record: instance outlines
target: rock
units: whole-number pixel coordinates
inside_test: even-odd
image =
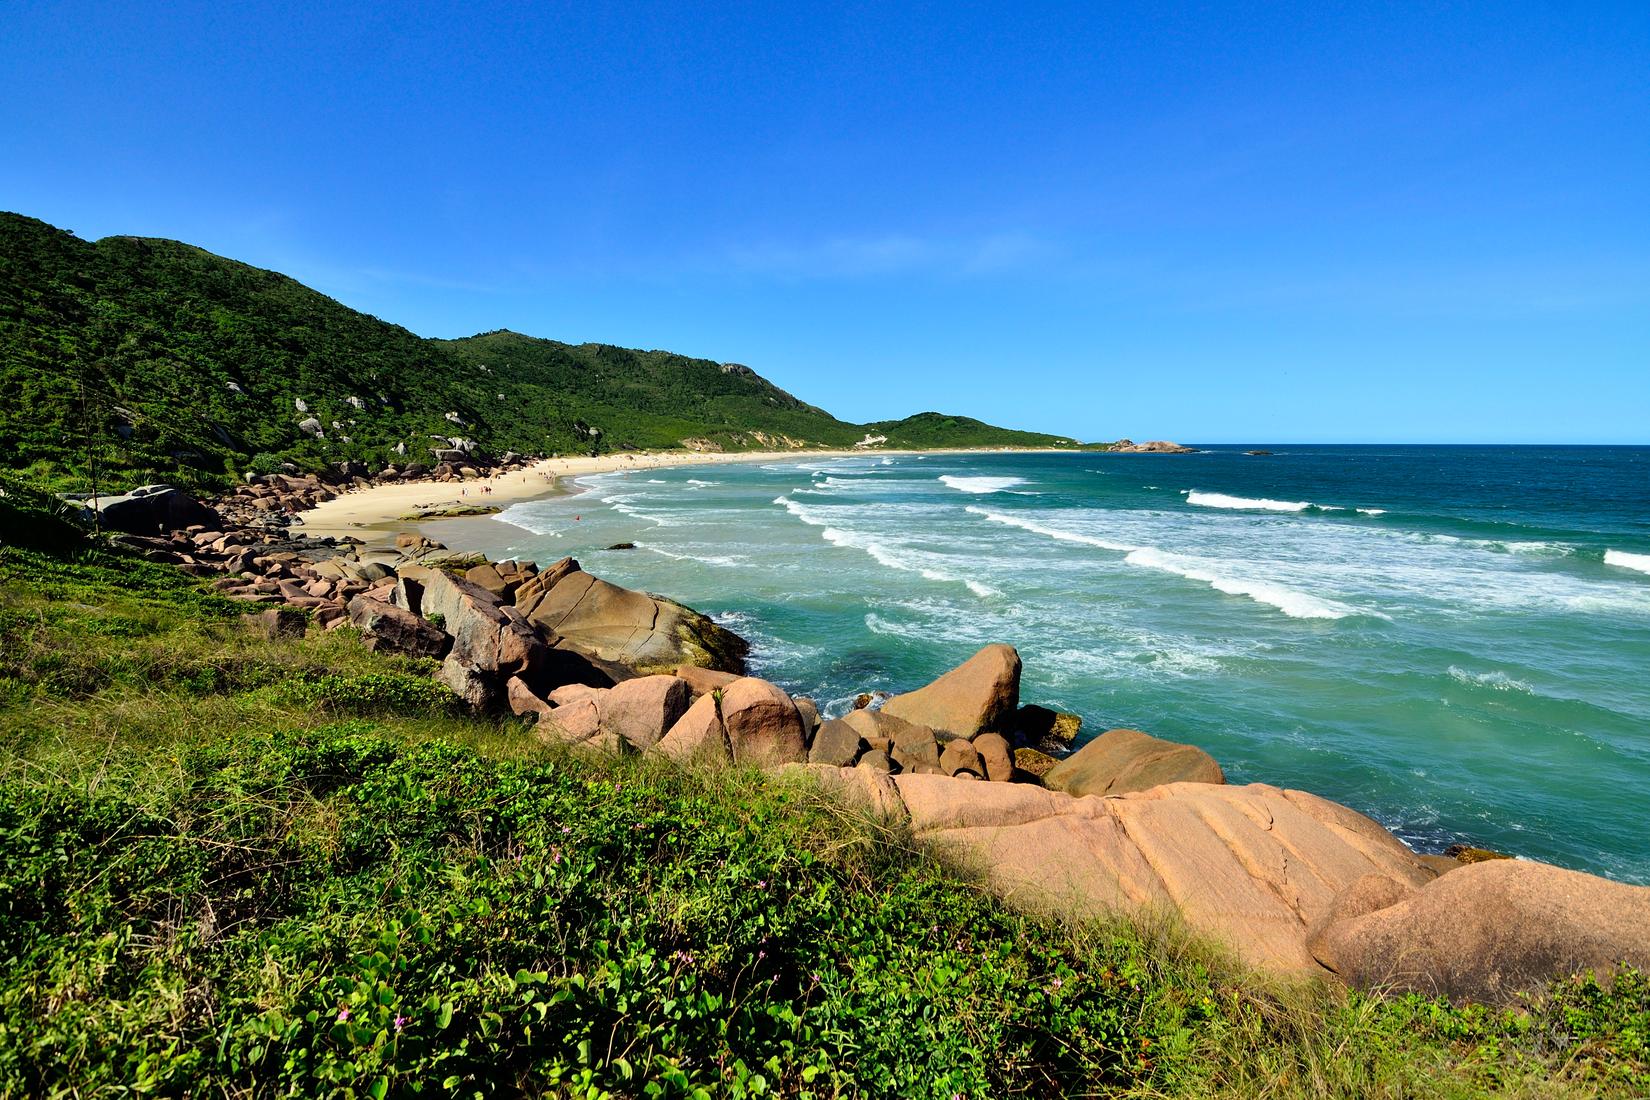
[[[511,675],[520,675],[531,684],[543,667],[545,646],[515,607],[502,607],[486,589],[434,569],[425,571],[420,601],[421,613],[426,620],[441,615],[442,627],[453,639],[451,655],[499,678],[500,684]]]
[[[1263,449],[1246,450],[1243,454],[1250,456],[1272,456],[1274,452]]]
[[[444,632],[413,613],[383,601],[365,596],[356,596],[347,603],[349,622],[362,632],[364,642],[369,650],[401,654],[413,657],[439,659],[445,656],[452,642]]]
[[[983,769],[983,777],[995,782],[1007,782],[1012,780],[1015,767],[1015,758],[1006,738],[996,733],[983,733],[973,738],[972,745],[976,751]]]
[[[852,709],[859,710],[871,707],[873,703],[881,703],[893,697],[891,693],[884,691],[861,693],[855,697]]]
[[[1076,795],[1112,795],[1145,790],[1167,783],[1182,782],[1224,784],[1224,775],[1217,762],[1205,752],[1197,747],[1159,739],[1135,730],[1115,729],[1106,732],[1051,768],[1044,777],[1046,787]]]
[[[1013,647],[998,644],[984,647],[966,662],[921,689],[891,698],[882,707],[882,712],[956,736],[971,738],[977,733],[1001,728],[1018,705],[1021,660]]]
[[[946,744],[940,756],[939,767],[944,774],[954,776],[969,774],[977,778],[983,778],[985,769],[978,752],[970,741],[960,738],[956,738]]]
[[[814,783],[839,802],[886,821],[903,821],[906,816],[905,807],[891,778],[884,772],[856,767],[839,767],[810,762],[785,764],[774,771],[781,780],[794,780]]]
[[[541,717],[536,728],[537,735],[543,740],[558,741],[569,745],[597,748],[614,754],[629,746],[623,739],[601,732],[598,699],[585,698],[556,708],[549,714]]]
[[[96,497],[95,509],[104,528],[143,536],[162,536],[195,524],[221,529],[224,521],[216,512],[197,501],[186,491],[171,485],[159,484],[141,487],[126,494]]]
[[[687,682],[672,675],[652,675],[622,682],[602,694],[598,706],[600,729],[605,734],[622,738],[639,751],[651,748],[680,720],[689,708],[691,695]]]
[[[401,532],[396,536],[395,546],[399,549],[417,552],[446,549],[443,544],[415,532]]]
[[[733,764],[733,754],[719,713],[717,701],[714,696],[707,694],[700,697],[654,747],[655,751],[682,765],[724,767]]]
[[[1038,749],[1024,747],[1014,750],[1014,763],[1017,771],[1041,780],[1045,777],[1049,771],[1059,763],[1058,759]]]
[[[307,628],[308,618],[302,611],[285,608],[272,608],[246,617],[255,630],[270,640],[281,638],[303,637]]]
[[[805,740],[811,741],[820,725],[820,716],[816,703],[811,698],[804,696],[798,696],[793,699],[803,720]]]
[[[940,749],[934,731],[881,711],[865,710],[850,711],[842,720],[860,734],[868,748],[884,752],[902,769],[927,773],[940,773]]]
[[[1462,864],[1470,864],[1502,859],[1514,858],[1509,855],[1488,849],[1462,844],[1456,844],[1447,847],[1444,854]]]
[[[1196,453],[1196,449],[1173,442],[1160,440],[1141,443],[1137,444],[1127,439],[1122,439],[1110,445],[1107,450],[1112,453],[1151,454],[1185,454]]]
[[[436,679],[450,688],[470,707],[476,711],[487,712],[499,709],[502,698],[502,689],[498,678],[492,670],[479,668],[474,662],[451,652],[443,661],[436,675]]]
[[[857,729],[842,720],[829,720],[821,725],[814,735],[808,751],[808,763],[813,764],[824,764],[836,767],[847,767],[856,761],[863,747],[863,742]]]
[[[1055,711],[1038,705],[1026,705],[1018,709],[1012,722],[1014,739],[1017,744],[1037,748],[1046,753],[1064,752],[1070,749],[1080,732],[1083,720],[1079,715]]]
[[[748,646],[742,639],[700,614],[674,602],[619,587],[584,572],[568,558],[568,566],[554,582],[525,583],[517,594],[517,604],[535,625],[558,637],[557,646],[571,648],[586,656],[642,674],[670,672],[682,663],[736,672],[741,671]]]
[[[1365,883],[1353,884],[1363,896],[1350,898],[1340,919],[1331,919],[1311,940],[1315,958],[1347,981],[1363,988],[1390,988],[1494,1004],[1511,1003],[1520,992],[1537,989],[1556,978],[1589,969],[1604,974],[1621,962],[1650,970],[1650,890],[1540,863],[1520,860],[1494,860],[1462,866],[1415,890],[1383,888],[1377,896]],[[1402,893],[1391,905],[1380,903]],[[1401,879],[1398,887],[1417,885]]]
[[[599,699],[608,689],[589,686],[584,684],[575,683],[560,686],[551,691],[548,695],[548,701],[558,708],[583,699]]]
[[[620,542],[604,547],[609,551],[621,551],[634,550],[637,545],[633,542]]]
[[[1329,914],[1336,896],[1368,874],[1380,874],[1408,887],[1420,887],[1432,878],[1411,852],[1376,823],[1348,809],[1306,793],[1257,784],[1241,787],[1178,783],[1112,798],[1079,798],[1025,784],[964,783],[942,776],[901,774],[894,778],[919,841],[944,847],[966,865],[978,866],[996,892],[1025,908],[1091,918],[1100,913],[1148,914],[1154,911],[1178,912],[1191,930],[1227,944],[1246,964],[1284,973],[1322,973],[1306,943],[1308,932]],[[1436,881],[1441,884],[1474,870],[1468,867]]]
[[[735,764],[739,766],[772,767],[780,764],[805,761],[807,757],[800,714],[791,698],[781,689],[767,681],[752,677],[745,677],[728,686],[722,693],[719,710]]]
[[[464,575],[466,580],[484,589],[501,602],[508,602],[518,584],[512,585],[505,580],[492,563],[482,563],[466,570]]]
[[[740,678],[737,674],[708,669],[693,665],[682,665],[675,668],[674,675],[686,681],[694,697],[723,689]]]
[[[521,678],[512,676],[508,679],[505,686],[506,701],[511,712],[519,716],[540,719],[552,713],[554,708],[550,703],[536,695]]]
[[[884,752],[880,750],[869,749],[860,756],[854,767],[883,775],[891,774],[894,768],[893,760]]]

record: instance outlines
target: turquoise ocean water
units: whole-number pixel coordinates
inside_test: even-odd
[[[876,456],[632,472],[581,479],[582,494],[514,505],[484,529],[482,550],[546,561],[571,553],[595,573],[696,605],[752,640],[757,672],[839,711],[858,690],[917,686],[991,641],[1016,644],[1025,660],[1024,699],[1081,713],[1087,734],[1122,725],[1204,746],[1232,778],[1308,789],[1367,812],[1425,851],[1460,840],[1650,884],[1650,448],[1327,447],[1271,445],[1272,458],[1218,446],[1192,456],[1060,455]],[[622,540],[638,543],[632,552],[601,549]]]

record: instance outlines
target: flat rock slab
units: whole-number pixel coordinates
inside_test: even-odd
[[[1338,893],[1374,872],[1416,889],[1433,878],[1417,857],[1373,820],[1311,794],[1258,784],[1240,787],[1182,783],[1119,797],[1076,797],[1023,784],[967,783],[943,776],[900,774],[893,779],[919,839],[945,846],[982,870],[997,893],[1026,908],[1084,916],[1109,912],[1178,914],[1193,931],[1229,945],[1246,964],[1280,973],[1323,972],[1307,945],[1308,932],[1329,914]]]
[[[1115,795],[1146,790],[1170,782],[1224,783],[1224,774],[1218,763],[1205,751],[1195,746],[1160,739],[1133,729],[1113,729],[1102,734],[1048,770],[1044,777],[1047,787],[1076,795]]]

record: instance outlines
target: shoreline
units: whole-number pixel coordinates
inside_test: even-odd
[[[461,482],[428,481],[381,484],[344,493],[296,515],[293,529],[309,537],[355,538],[371,545],[392,541],[395,534],[450,520],[492,517],[431,515],[409,518],[421,510],[496,506],[500,511],[513,504],[575,492],[564,481],[594,474],[740,463],[898,455],[1038,453],[1076,453],[1060,448],[951,448],[927,450],[801,450],[750,452],[630,452],[592,457],[579,456],[544,459],[529,468]]]

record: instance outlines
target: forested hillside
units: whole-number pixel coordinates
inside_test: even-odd
[[[887,446],[1053,445],[1057,437],[994,428],[977,421],[931,414],[867,426],[848,424],[774,386],[745,366],[596,344],[571,345],[500,331],[452,341],[429,339],[354,310],[289,278],[173,241],[116,236],[90,243],[30,217],[0,213],[0,437],[8,467],[67,488],[85,480],[89,455],[108,484],[166,478],[209,484],[290,461],[307,468],[354,458],[375,469],[388,462],[425,460],[451,437],[470,439],[487,451],[534,453],[677,447],[692,439],[731,450],[852,444],[871,432],[887,437]]]

